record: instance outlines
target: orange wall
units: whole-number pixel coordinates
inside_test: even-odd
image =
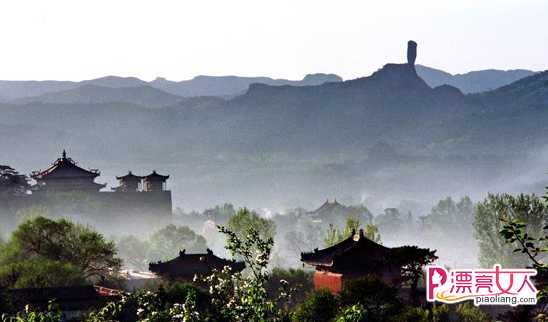
[[[343,283],[343,275],[334,273],[326,272],[316,271],[313,280],[315,289],[319,289],[324,288],[330,290],[334,294],[340,293],[342,289]]]

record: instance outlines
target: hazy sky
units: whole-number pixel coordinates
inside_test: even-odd
[[[419,43],[417,63],[443,69],[453,73],[490,68],[507,69],[524,68],[538,70],[548,69],[548,0],[499,0],[365,1],[233,0],[214,1],[200,0],[147,1],[95,0],[91,1],[65,0],[1,0],[0,8],[0,79],[56,79],[79,80],[109,75],[134,76],[149,80],[159,76],[174,80],[187,79],[197,75],[237,75],[300,79],[307,73],[320,72],[337,73],[346,79],[367,75],[381,67],[385,62],[404,62],[406,41],[411,38]]]

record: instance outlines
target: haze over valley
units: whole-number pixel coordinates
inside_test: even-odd
[[[62,81],[0,81],[0,96],[5,100],[0,106],[1,149],[11,152],[3,156],[3,163],[17,165],[17,170],[25,173],[46,167],[64,148],[85,166],[104,170],[98,181],[113,183],[113,177],[131,170],[138,173],[152,167],[164,169],[173,176],[169,186],[174,192],[174,204],[185,209],[201,209],[228,201],[241,205],[263,209],[269,213],[300,206],[314,208],[327,197],[336,197],[350,204],[364,203],[375,212],[407,202],[416,205],[415,212],[426,209],[435,201],[446,196],[470,196],[478,199],[491,191],[521,191],[541,193],[547,180],[543,177],[547,142],[546,127],[548,99],[547,73],[522,70],[497,71],[489,70],[454,75],[420,65],[413,67],[406,63],[396,64],[390,63],[369,76],[344,81],[334,74],[312,74],[299,81],[267,78],[201,76],[180,82],[157,79],[151,82],[112,76],[80,82]]]

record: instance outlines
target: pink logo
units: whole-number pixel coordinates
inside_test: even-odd
[[[489,304],[490,305],[532,305],[536,304],[537,298],[537,290],[531,280],[531,277],[536,275],[537,271],[533,269],[501,269],[501,265],[494,265],[493,269],[460,269],[448,270],[443,267],[437,266],[426,266],[426,297],[429,302],[455,303],[467,300],[474,300],[475,305]]]

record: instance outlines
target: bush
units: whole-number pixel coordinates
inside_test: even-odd
[[[354,305],[342,309],[335,319],[335,322],[366,322],[366,311],[364,307],[359,304],[355,305]]]
[[[365,309],[366,313],[367,321],[386,321],[391,317],[395,316],[401,312],[401,303],[397,296],[398,294],[397,289],[386,284],[374,276],[368,276],[366,277],[346,282],[340,296],[341,303],[345,306],[350,306],[356,304],[360,304]]]
[[[5,322],[58,322],[62,321],[62,313],[58,307],[53,302],[49,302],[46,310],[41,311],[37,311],[33,309],[28,305],[21,311],[13,315],[3,314],[0,317],[0,321]]]
[[[291,295],[286,299],[285,303],[278,303],[279,305],[283,305],[287,308],[293,307],[299,303],[303,302],[307,294],[313,290],[312,273],[299,269],[292,269],[294,268],[287,269],[275,268],[271,271],[267,285],[267,290],[269,298],[274,299],[279,297],[281,287],[283,290],[283,283],[286,283]]]
[[[469,303],[465,303],[457,305],[456,313],[458,317],[458,321],[463,322],[489,322],[493,321],[489,315]]]
[[[326,289],[312,291],[304,302],[297,307],[291,316],[291,320],[295,322],[327,322],[332,320],[336,315],[338,303],[334,295],[333,295]]]

